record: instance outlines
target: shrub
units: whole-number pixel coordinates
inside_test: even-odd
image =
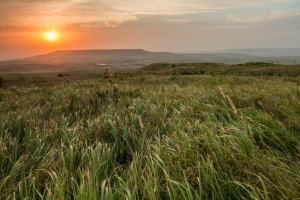
[[[267,72],[268,76],[273,76],[274,74],[274,72],[268,72],[268,74]]]
[[[182,75],[192,75],[194,74],[190,71],[184,70],[186,71],[182,71],[181,74]]]
[[[174,74],[168,79],[171,81],[178,80],[178,78],[176,74]]]
[[[58,74],[58,77],[64,77],[64,75],[62,74]]]

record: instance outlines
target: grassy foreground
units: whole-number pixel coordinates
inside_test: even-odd
[[[300,157],[299,153],[300,115],[300,87],[298,83],[280,80],[263,80],[258,78],[195,76],[145,76],[120,80],[112,79],[71,81],[67,83],[58,83],[41,87],[34,86],[18,87],[13,86],[0,90],[0,199],[171,199],[295,199],[300,197]]]

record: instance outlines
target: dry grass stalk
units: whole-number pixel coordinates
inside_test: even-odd
[[[237,111],[236,107],[231,99],[227,94],[226,97],[229,103],[235,114],[237,114]]]
[[[224,98],[226,99],[226,96],[223,90],[219,85],[218,88],[220,93],[223,97]]]
[[[223,97],[223,98],[228,100],[229,103],[235,114],[237,114],[237,110],[236,107],[231,99],[227,94],[226,96],[223,90],[219,85],[218,88],[218,89],[220,93]]]
[[[139,114],[138,118],[139,124],[142,129],[144,128],[144,127],[141,116]]]

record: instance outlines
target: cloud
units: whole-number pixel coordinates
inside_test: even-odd
[[[296,16],[300,14],[300,12],[296,10],[278,10],[269,13],[256,15],[257,16],[245,17],[241,17],[231,14],[227,16],[227,20],[228,19],[238,22],[253,23],[261,22],[269,20],[279,19],[289,17]]]
[[[254,0],[250,1],[230,0],[145,0],[140,1],[136,0],[128,0],[124,1],[116,0],[50,0],[20,0],[8,1],[4,0],[0,2],[0,27],[9,24],[20,26],[58,26],[68,24],[84,24],[92,22],[103,22],[104,25],[113,27],[125,21],[136,20],[138,15],[158,15],[162,16],[173,15],[182,15],[191,13],[208,12],[214,12],[234,7],[245,6],[261,5],[264,3],[281,3],[289,1],[287,0]],[[228,17],[236,21],[239,19],[235,16],[232,15]]]

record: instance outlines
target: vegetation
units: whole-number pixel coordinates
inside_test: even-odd
[[[300,129],[300,89],[298,81],[289,81],[289,77],[278,76],[270,81],[256,77],[219,76],[217,71],[213,71],[217,76],[205,75],[172,75],[160,76],[154,75],[101,79],[92,78],[80,79],[57,78],[55,83],[38,85],[34,82],[20,85],[10,85],[0,90],[0,199],[227,199],[295,199],[300,197],[300,145],[299,141]],[[174,70],[181,67],[177,64],[169,67]],[[293,76],[293,80],[300,79]]]
[[[0,74],[0,87],[2,87],[3,83],[3,78]]]
[[[282,76],[295,77],[300,76],[300,69],[299,65],[283,65],[275,64],[260,62],[251,62],[249,63],[232,65],[217,63],[180,63],[176,64],[168,63],[156,63],[143,67],[138,70],[139,73],[167,75],[186,75],[207,74],[222,75],[255,76]]]

